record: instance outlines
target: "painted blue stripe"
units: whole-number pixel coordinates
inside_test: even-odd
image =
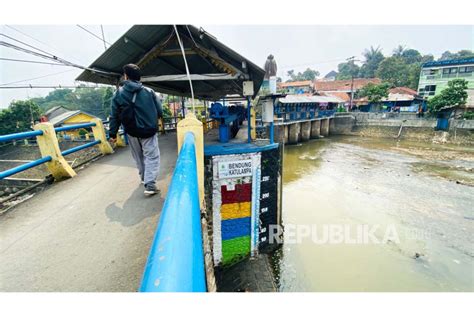
[[[221,223],[221,230],[222,240],[227,240],[239,237],[250,235],[251,219],[249,216],[244,218],[240,218],[224,220]]]

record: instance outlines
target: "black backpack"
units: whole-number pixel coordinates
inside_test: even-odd
[[[133,95],[131,102],[128,104],[123,105],[122,109],[120,113],[120,119],[126,133],[134,137],[141,138],[147,138],[151,137],[157,133],[157,130],[154,128],[141,128],[137,127],[136,115],[135,110],[135,103],[137,95],[143,88],[139,89],[141,90],[136,91]]]

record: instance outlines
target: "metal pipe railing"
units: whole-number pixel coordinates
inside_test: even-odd
[[[51,156],[46,156],[34,161],[29,162],[15,167],[4,171],[0,172],[0,179],[3,179],[26,170],[37,166],[50,161],[52,160]]]
[[[43,131],[39,130],[33,130],[35,131],[31,131],[16,133],[5,135],[1,135],[0,138],[0,143],[2,142],[6,142],[14,140],[28,139],[27,138],[39,136],[43,134]]]
[[[201,219],[199,198],[197,168],[195,138],[193,132],[187,132],[184,138],[183,145],[179,153],[176,165],[166,199],[163,206],[157,231],[152,244],[146,265],[139,292],[206,292],[206,285],[202,239]]]
[[[96,124],[92,122],[90,123],[85,123],[72,125],[68,125],[56,128],[55,129],[56,132],[59,132],[73,130],[78,129],[91,127],[96,125]]]
[[[37,160],[26,163],[1,172],[0,173],[0,180],[5,178],[42,164],[51,161],[52,157],[48,155]],[[15,140],[26,139],[32,137],[40,136],[45,133],[41,130],[35,130],[24,132],[11,134],[0,136],[0,142],[5,142]],[[54,129],[55,132],[59,132],[92,127],[98,126],[95,122],[91,122],[87,123],[76,124],[59,127]],[[95,140],[95,141],[84,144],[61,152],[61,155],[64,156],[69,155],[76,152],[96,145],[101,143],[101,140]]]
[[[66,156],[68,155],[84,149],[94,146],[101,143],[100,139],[95,141],[91,142],[75,147],[72,148],[61,152],[62,156]]]

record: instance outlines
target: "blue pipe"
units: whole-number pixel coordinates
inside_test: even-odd
[[[91,147],[100,143],[102,142],[100,140],[96,140],[96,141],[91,142],[75,147],[61,152],[62,156],[66,156],[75,152]]]
[[[248,143],[251,143],[251,104],[250,97],[247,97],[248,106],[247,107],[247,113],[248,131]]]
[[[71,130],[84,128],[91,127],[97,125],[94,123],[82,123],[84,124],[79,124],[63,126],[58,128],[55,128],[55,131],[58,132],[67,131]]]
[[[43,131],[39,130],[34,130],[36,131],[30,131],[18,133],[11,134],[5,135],[0,136],[0,142],[5,142],[15,140],[24,139],[41,135],[43,134]]]
[[[198,187],[197,167],[195,149],[195,138],[191,132],[186,132],[183,145],[180,151],[166,199],[161,213],[160,220],[149,254],[139,291],[144,292],[206,292],[206,284],[202,241],[201,220]]]
[[[21,172],[44,163],[51,161],[51,156],[47,156],[37,160],[20,165],[5,171],[0,172],[0,179],[3,179],[10,176]]]

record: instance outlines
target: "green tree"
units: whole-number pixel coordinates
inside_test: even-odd
[[[459,59],[470,58],[474,58],[474,52],[470,50],[461,50],[456,53],[456,58]]]
[[[387,83],[385,83],[377,84],[370,83],[358,91],[358,97],[367,97],[369,103],[375,104],[379,104],[382,100],[383,98],[387,98],[388,97],[390,85]]]
[[[338,66],[338,75],[337,73],[336,79],[341,80],[345,80],[350,79],[353,77],[357,78],[359,75],[360,71],[360,67],[353,61],[348,61],[350,62],[340,63]]]
[[[319,71],[308,68],[303,72],[298,72],[296,75],[294,70],[291,70],[287,71],[287,76],[290,77],[287,81],[288,82],[298,81],[313,80],[318,76],[320,75]]]
[[[40,109],[37,104],[30,100],[25,101],[14,101],[10,104],[8,108],[0,111],[0,135],[14,133],[23,132],[31,129],[35,122],[39,120],[40,114]]]
[[[406,49],[402,52],[401,57],[407,64],[420,63],[421,63],[422,59],[422,56],[419,51],[418,51],[414,49]]]
[[[401,45],[398,45],[393,51],[393,55],[391,56],[396,57],[402,57],[403,52],[405,51],[405,47]]]
[[[361,66],[360,71],[360,77],[365,78],[373,78],[380,63],[384,60],[384,56],[381,51],[380,47],[375,48],[371,46],[370,49],[365,50],[363,54],[364,58],[365,56],[365,61],[363,65]]]
[[[409,72],[409,67],[404,60],[400,57],[393,56],[387,58],[381,62],[376,72],[376,76],[395,87],[398,86],[408,86],[409,82],[407,75]]]
[[[464,106],[466,103],[468,95],[467,93],[468,83],[465,79],[456,79],[448,82],[448,87],[428,101],[428,106],[431,112],[436,113],[445,108],[460,106]]]
[[[431,54],[426,54],[428,55],[423,55],[422,58],[421,63],[431,62],[434,61],[434,56]]]
[[[108,118],[110,116],[111,110],[111,102],[114,95],[114,89],[111,87],[107,87],[104,92],[102,100],[102,107],[104,115],[104,118]]]
[[[319,71],[308,68],[301,74],[301,79],[299,80],[312,80],[316,79],[316,77],[320,75]]]
[[[445,51],[438,60],[439,61],[441,61],[455,59],[474,58],[474,52],[470,50],[461,50],[456,53],[452,53],[449,51]]]

